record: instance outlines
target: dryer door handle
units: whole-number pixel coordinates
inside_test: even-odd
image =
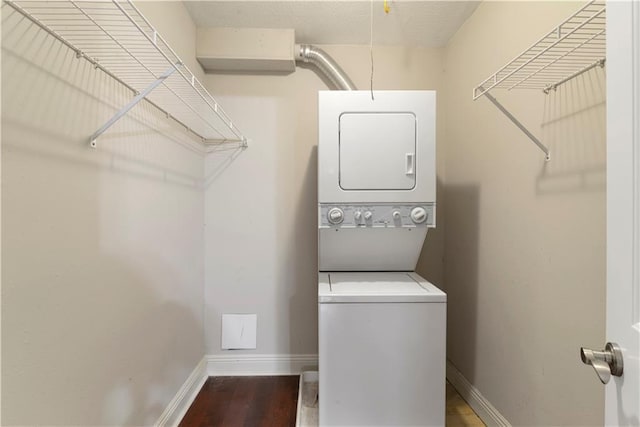
[[[415,153],[406,153],[406,175],[413,175],[415,172]]]

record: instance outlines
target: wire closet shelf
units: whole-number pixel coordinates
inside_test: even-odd
[[[473,100],[484,96],[493,104],[545,153],[546,160],[550,160],[550,153],[547,147],[507,110],[490,92],[494,89],[538,89],[547,94],[564,83],[598,66],[604,67],[606,56],[606,0],[592,0],[504,66],[484,80],[473,89]]]
[[[97,138],[141,100],[145,99],[197,137],[204,143],[237,142],[243,146],[247,146],[247,139],[233,123],[230,118],[179,57],[130,0],[52,0],[48,1],[30,0],[3,0],[10,6],[74,51],[77,57],[85,59],[132,91],[135,97],[89,138],[91,146],[95,147]]]
[[[519,55],[475,87],[473,93],[474,100],[495,88],[511,90],[517,88],[542,90],[546,93],[573,78],[597,66],[604,66],[606,51],[605,23],[606,19],[606,5],[604,0],[595,0],[588,3]]]

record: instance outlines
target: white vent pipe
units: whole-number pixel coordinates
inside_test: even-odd
[[[306,63],[310,63],[316,66],[320,72],[326,76],[335,86],[338,90],[357,90],[356,87],[339,65],[334,61],[332,57],[323,50],[312,45],[301,45],[295,44],[295,57],[296,61],[301,61]]]

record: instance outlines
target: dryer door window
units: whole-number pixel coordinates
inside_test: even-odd
[[[339,120],[339,154],[340,172],[339,179],[340,187],[344,190],[410,190],[415,187],[416,177],[416,119],[412,113],[343,113]]]

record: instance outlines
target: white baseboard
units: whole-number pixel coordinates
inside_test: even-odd
[[[511,427],[511,424],[497,410],[462,374],[451,362],[447,361],[446,372],[446,376],[448,380],[463,398],[488,427],[496,426],[505,427]]]
[[[206,357],[203,358],[196,367],[176,394],[155,424],[159,427],[173,427],[178,425],[195,399],[200,390],[208,377],[206,367]]]
[[[207,372],[209,376],[242,376],[253,375],[257,376],[266,375],[296,375],[306,370],[317,370],[318,362],[318,354],[310,354],[276,355],[268,354],[225,354],[221,355],[210,355],[206,356],[207,362]]]

